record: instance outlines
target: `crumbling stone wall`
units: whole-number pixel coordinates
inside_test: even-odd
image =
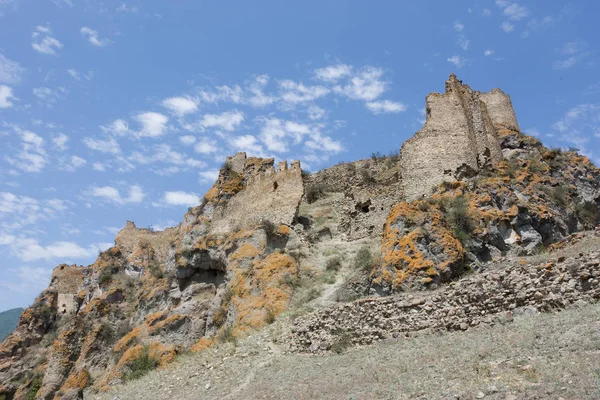
[[[226,204],[217,206],[212,214],[211,229],[211,234],[222,234],[252,227],[265,219],[276,225],[286,224],[290,225],[294,222],[300,202],[304,192],[304,187],[301,169],[299,161],[293,161],[289,167],[287,161],[280,162],[275,171],[273,159],[247,158],[245,153],[239,153],[232,157],[228,158],[228,165],[235,172],[243,176],[245,183],[244,189],[234,195],[230,199],[226,200]]]
[[[133,253],[140,242],[149,242],[154,251],[156,256],[160,262],[164,262],[168,256],[171,242],[176,238],[179,231],[179,226],[166,229],[162,231],[153,231],[149,229],[141,228],[137,228],[134,222],[128,220],[126,225],[117,235],[115,239],[115,244],[126,258]]]
[[[78,306],[76,299],[78,291],[79,291],[88,273],[88,269],[80,266],[61,264],[54,269],[51,280],[51,289],[57,293],[57,313],[59,316],[75,314],[77,310]]]
[[[402,179],[405,197],[409,201],[429,195],[432,188],[445,181],[452,181],[471,174],[502,160],[502,154],[496,130],[503,128],[519,130],[509,97],[497,88],[487,93],[475,92],[468,86],[461,83],[453,73],[446,83],[445,94],[433,93],[426,97],[426,122],[423,128],[403,144],[401,151]]]
[[[368,159],[347,163],[342,163],[314,173],[306,180],[307,192],[320,188],[327,194],[343,193],[332,205],[340,216],[340,221],[331,232],[332,236],[343,235],[348,239],[355,240],[370,237],[374,238],[381,237],[383,226],[391,208],[403,198],[398,162],[385,157],[377,159]],[[365,182],[365,176],[369,176],[371,181]]]

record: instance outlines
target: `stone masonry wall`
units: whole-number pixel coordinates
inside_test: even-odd
[[[432,188],[443,182],[458,179],[464,174],[469,174],[500,161],[502,156],[496,130],[507,126],[519,130],[509,97],[497,88],[488,93],[476,92],[460,81],[452,73],[446,83],[446,90],[444,94],[432,93],[426,97],[426,122],[423,128],[403,144],[401,152],[402,176],[405,198],[409,201],[429,195]]]
[[[126,225],[117,235],[115,239],[115,243],[119,248],[122,254],[127,257],[133,253],[141,241],[148,241],[154,250],[159,261],[164,262],[168,255],[171,243],[175,238],[179,231],[179,227],[168,228],[162,231],[153,231],[149,229],[141,228],[137,228],[134,222],[127,221]]]
[[[278,163],[277,170],[273,167],[273,159],[266,160],[264,159],[246,158],[245,153],[239,153],[232,157],[227,159],[232,170],[243,175],[246,182],[245,188],[228,200],[226,206],[216,208],[212,216],[211,229],[211,234],[221,234],[245,228],[251,228],[263,220],[267,220],[276,225],[284,224],[291,225],[296,217],[297,211],[304,192],[304,185],[299,161],[292,162],[289,168],[286,161]],[[271,165],[266,165],[264,161],[268,161]]]

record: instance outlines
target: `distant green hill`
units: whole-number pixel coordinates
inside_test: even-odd
[[[21,315],[24,310],[23,308],[17,308],[9,310],[0,313],[0,341],[4,340],[16,327],[18,322]]]

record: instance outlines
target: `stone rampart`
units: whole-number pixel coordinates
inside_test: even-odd
[[[126,225],[117,235],[115,239],[115,245],[118,246],[121,252],[126,258],[130,256],[141,242],[148,242],[154,250],[156,256],[160,262],[164,262],[168,255],[171,243],[176,237],[179,231],[179,227],[167,228],[162,231],[153,231],[149,229],[141,228],[137,228],[134,222],[127,221]]]
[[[468,85],[464,85],[452,73],[446,83],[445,94],[433,93],[426,97],[426,122],[423,128],[403,144],[401,151],[402,178],[405,197],[409,201],[428,196],[433,188],[445,181],[452,181],[473,173],[502,160],[502,155],[497,134],[498,129],[518,129],[510,98],[499,89],[495,89],[488,93],[473,91]]]
[[[241,229],[253,227],[265,219],[276,225],[283,224],[291,225],[296,217],[297,211],[304,192],[304,187],[301,169],[299,161],[292,162],[290,166],[285,162],[279,163],[275,171],[274,159],[246,158],[246,153],[239,153],[227,160],[229,167],[238,174],[242,175],[245,183],[244,189],[237,193],[227,200],[225,205],[216,207],[212,216],[211,233],[216,234],[221,234]]]

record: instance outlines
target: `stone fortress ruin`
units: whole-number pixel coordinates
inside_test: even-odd
[[[498,89],[494,89],[487,93],[474,91],[451,74],[446,83],[444,94],[432,93],[426,97],[426,122],[423,128],[403,144],[401,151],[402,184],[404,191],[405,200],[410,201],[429,195],[432,188],[446,181],[451,181],[473,174],[502,160],[498,131],[504,129],[514,131],[520,131],[509,95]]]

